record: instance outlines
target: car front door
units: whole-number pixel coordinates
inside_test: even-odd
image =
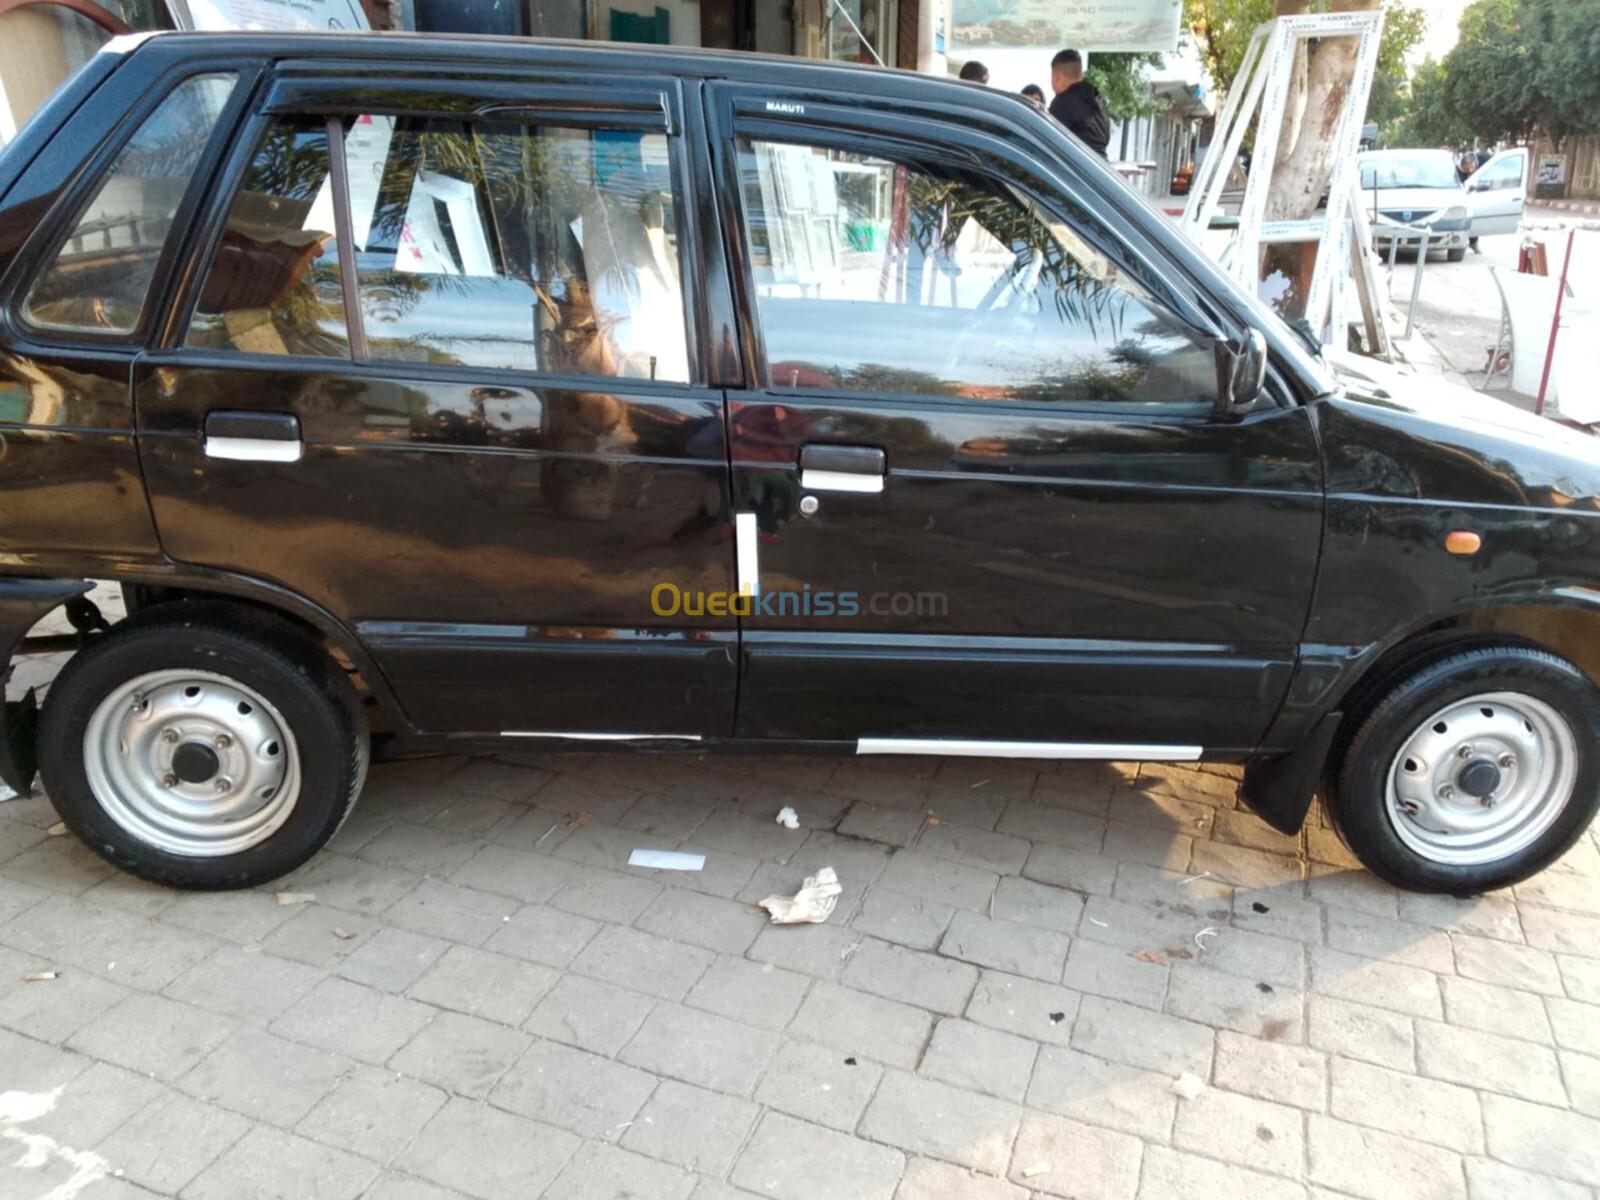
[[[1529,153],[1525,146],[1496,153],[1466,181],[1469,207],[1472,213],[1471,236],[1477,237],[1518,232],[1525,207]]]
[[[312,66],[285,65],[271,82],[238,144],[191,282],[162,343],[137,368],[139,435],[154,516],[165,552],[185,564],[292,593],[355,628],[392,684],[413,726],[427,732],[575,738],[726,735],[732,727],[737,629],[731,612],[657,615],[650,604],[655,585],[727,592],[734,582],[721,393],[706,386],[701,354],[698,252],[686,191],[691,171],[677,83],[664,78],[593,82],[437,69],[330,79]]]
[[[858,740],[858,750],[1184,758],[1257,743],[1285,692],[1310,600],[1321,528],[1321,472],[1311,413],[1269,401],[1240,419],[1215,416],[1214,340],[1185,294],[1011,144],[951,123],[884,116],[756,89],[722,88],[711,99],[722,209],[748,317],[749,376],[758,386],[729,394],[730,435],[741,582],[756,590],[744,619],[739,730],[744,735]]]

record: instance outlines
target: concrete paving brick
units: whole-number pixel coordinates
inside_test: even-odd
[[[843,972],[842,981],[848,986],[913,1005],[949,1014],[959,1013],[964,1009],[978,978],[977,968],[968,964],[914,951],[889,943],[867,938],[851,956]],[[958,913],[956,923],[974,914]]]
[[[985,911],[999,878],[996,872],[955,862],[915,850],[902,850],[891,858],[880,879],[885,887],[916,897],[935,900],[973,911]]]
[[[1526,1170],[1545,1173],[1593,1187],[1600,1184],[1600,1121],[1582,1115],[1490,1093],[1483,1096],[1483,1110],[1490,1156]]]
[[[54,895],[21,912],[5,926],[5,943],[13,948],[94,974],[112,982],[140,990],[158,991],[213,952],[219,943],[208,936],[154,922],[144,916],[106,908],[64,895]]]
[[[500,1200],[514,1196],[538,1196],[551,1184],[582,1143],[574,1134],[459,1097],[449,1101],[402,1154],[395,1164],[414,1174],[481,1200]]]
[[[582,916],[539,905],[530,905],[517,912],[485,944],[485,949],[557,968],[565,969],[601,930],[601,923]]]
[[[1193,856],[1195,839],[1170,828],[1113,819],[1106,822],[1103,844],[1100,852],[1107,858],[1170,871],[1185,870]]]
[[[935,948],[956,910],[952,906],[903,894],[881,886],[875,886],[865,893],[860,909],[852,921],[854,929],[884,940],[918,950],[931,950]]]
[[[1278,854],[1298,855],[1300,847],[1299,835],[1285,834],[1273,828],[1252,812],[1241,809],[1216,811],[1210,833],[1217,841]]]
[[[468,946],[455,945],[425,971],[407,992],[412,998],[468,1015],[510,1025],[521,1025],[561,975],[555,969]]]
[[[1306,949],[1299,941],[1221,925],[1216,935],[1202,940],[1205,949],[1197,953],[1194,961],[1205,968],[1257,982],[1264,982],[1278,989],[1294,990],[1304,987],[1306,976]]]
[[[929,1012],[854,989],[828,983],[819,983],[811,990],[790,1027],[789,1034],[827,1045],[851,1055],[909,1069],[915,1067],[932,1031],[933,1017]]]
[[[1350,868],[1336,868],[1314,864],[1308,868],[1305,889],[1306,897],[1323,905],[1354,909],[1378,916],[1397,917],[1400,891],[1362,870]]]
[[[1586,1053],[1600,1055],[1600,1007],[1565,998],[1552,996],[1546,1000],[1546,1006],[1556,1043],[1561,1047]]]
[[[1029,1114],[1022,1122],[1007,1178],[1044,1195],[1083,1200],[1132,1200],[1138,1188],[1143,1145],[1137,1138],[1058,1117]]]
[[[1303,1186],[1295,1182],[1161,1146],[1148,1146],[1145,1151],[1143,1173],[1137,1200],[1216,1200],[1220,1197],[1247,1197],[1251,1200],[1304,1200],[1306,1192]]]
[[[614,822],[618,826],[661,838],[679,840],[688,839],[715,809],[715,805],[679,795],[647,795],[642,797]]]
[[[106,1063],[96,1062],[69,1081],[49,1112],[25,1123],[28,1135],[44,1135],[63,1145],[81,1147],[96,1145],[132,1116],[169,1095],[169,1089],[151,1078]]]
[[[492,1022],[451,1012],[442,1012],[388,1061],[388,1068],[411,1075],[459,1095],[482,1099],[532,1044],[533,1040],[523,1033]]]
[[[619,1054],[620,1060],[641,1068],[713,1090],[747,1096],[778,1045],[777,1035],[727,1018],[664,1002],[652,1010],[638,1033]],[[716,1047],[715,1053],[707,1054],[706,1047]]]
[[[1112,897],[1125,903],[1163,908],[1172,907],[1196,914],[1205,909],[1210,920],[1225,919],[1235,888],[1230,884],[1215,880],[1207,875],[1167,869],[1127,861],[1120,863]]]
[[[849,958],[864,941],[861,933],[832,924],[797,926],[768,925],[758,936],[746,954],[750,959],[799,972],[821,979],[837,980],[845,969]]]
[[[1301,861],[1292,856],[1210,841],[1196,841],[1189,865],[1192,872],[1209,871],[1214,878],[1223,882],[1246,888],[1285,888],[1303,878],[1304,867]]]
[[[157,892],[169,902],[161,910],[162,922],[206,934],[231,944],[246,944],[260,941],[296,915],[295,909],[282,906],[269,894],[258,891],[174,893],[161,887]]]
[[[659,936],[728,954],[744,954],[767,923],[767,916],[742,903],[679,888],[667,888],[635,921],[639,929]]]
[[[1399,914],[1402,920],[1451,931],[1479,935],[1499,940],[1518,942],[1524,940],[1525,914],[1520,914],[1516,905],[1505,894],[1462,898],[1434,894],[1402,893],[1398,896]],[[1527,912],[1547,911],[1528,906]]]
[[[134,993],[93,1020],[68,1039],[67,1046],[84,1054],[171,1082],[186,1073],[234,1032],[238,1024],[229,1018],[156,996]]]
[[[1069,1043],[1082,998],[1077,992],[1064,987],[991,971],[983,971],[964,1016],[979,1024],[1014,1033],[1033,1040],[1061,1045]]]
[[[1386,1008],[1407,1014],[1437,1020],[1443,1016],[1438,976],[1418,968],[1366,958],[1326,948],[1312,948],[1311,953],[1311,988],[1315,992],[1337,998]]]
[[[1549,952],[1503,942],[1457,934],[1453,936],[1457,972],[1464,977],[1488,983],[1560,997],[1563,991],[1556,962]]]
[[[977,1173],[965,1168],[929,1159],[915,1159],[908,1164],[899,1187],[894,1194],[894,1200],[1027,1200],[1027,1193],[1022,1189],[998,1179]]]
[[[552,908],[608,923],[627,924],[636,920],[661,894],[663,886],[642,874],[628,874],[591,867],[556,893],[547,904]],[[625,863],[629,851],[624,850],[616,862]]]
[[[355,913],[376,916],[385,912],[421,882],[422,872],[325,851],[296,871],[271,885],[271,891],[291,891],[315,894],[318,905]]]
[[[1084,998],[1071,1036],[1071,1048],[1099,1057],[1173,1075],[1189,1070],[1203,1079],[1210,1076],[1214,1041],[1213,1030],[1207,1026],[1098,997]]]
[[[340,978],[327,978],[269,1026],[273,1033],[299,1042],[375,1064],[382,1063],[413,1038],[436,1014],[433,1008]]]
[[[380,1162],[387,1162],[403,1151],[449,1099],[446,1093],[431,1085],[390,1072],[362,1066],[356,1068],[339,1081],[296,1126],[296,1132],[305,1137]]]
[[[1234,1164],[1267,1173],[1298,1177],[1302,1171],[1305,1149],[1303,1114],[1298,1109],[1217,1089],[1208,1089],[1194,1098],[1180,1100],[1173,1129],[1173,1144],[1178,1148],[1206,1154]]]
[[[1571,955],[1558,955],[1558,966],[1561,973],[1563,985],[1569,998],[1600,1006],[1600,960],[1576,957]]]
[[[1054,844],[1099,853],[1105,836],[1106,822],[1100,818],[1060,807],[1042,805],[1024,801],[1013,801],[1007,805],[995,827],[998,832],[1041,843]]]
[[[1375,1064],[1405,1070],[1413,1070],[1415,1063],[1415,1039],[1412,1022],[1408,1017],[1385,1010],[1325,996],[1313,995],[1308,1000],[1308,1041],[1313,1048]]]
[[[1459,1200],[1467,1195],[1461,1157],[1455,1153],[1389,1133],[1314,1114],[1309,1117],[1308,1149],[1310,1181],[1367,1200]]]
[[[481,891],[508,896],[527,904],[546,904],[556,893],[582,876],[585,868],[577,864],[548,855],[528,852],[497,844],[483,846],[450,876],[452,882]],[[555,817],[541,813],[540,818],[547,819],[546,828],[555,823]]]
[[[1450,935],[1443,931],[1330,905],[1326,919],[1326,943],[1335,949],[1375,959],[1417,967],[1439,974],[1452,974],[1455,968]]]
[[[377,1164],[276,1129],[258,1126],[233,1145],[184,1189],[185,1200],[237,1200],[248,1195],[253,1200],[303,1200],[314,1195],[319,1200],[355,1200],[378,1174]]]
[[[663,1081],[621,1136],[621,1142],[628,1149],[702,1173],[725,1175],[735,1160],[759,1114],[758,1106],[745,1100],[670,1080]]]
[[[1235,889],[1232,901],[1233,914],[1231,922],[1235,927],[1314,945],[1322,943],[1324,906],[1286,893],[1279,889]]]
[[[5,871],[8,877],[65,896],[80,896],[109,877],[115,870],[72,837],[50,837],[20,852],[6,862]]]
[[[702,948],[668,940],[640,930],[608,925],[572,960],[572,970],[608,982],[633,987],[664,999],[681,1000],[710,967],[715,958],[714,954]]]
[[[1121,947],[1080,938],[1072,942],[1062,976],[1063,985],[1083,993],[1097,995],[1157,1010],[1163,1008],[1168,984],[1169,968],[1165,962],[1144,961],[1135,957],[1136,952]]]
[[[404,992],[450,948],[450,942],[392,927],[384,927],[363,940],[353,952],[335,967],[340,975],[353,981],[394,993]]]
[[[1066,934],[1076,931],[1084,906],[1084,898],[1078,893],[1008,874],[1000,879],[994,898],[993,913],[994,918],[1032,925]]]
[[[255,1119],[286,1128],[296,1125],[352,1067],[349,1059],[255,1030],[243,1030],[216,1048],[178,1081],[178,1087],[198,1100],[213,1103]]]
[[[1032,843],[1026,839],[947,821],[924,828],[917,842],[918,850],[980,869],[1013,876],[1019,874],[1032,848]]]
[[[855,801],[836,828],[841,835],[896,847],[908,847],[916,841],[926,822],[928,814],[925,809],[888,805],[880,805],[864,801]]]
[[[780,1031],[792,1019],[813,982],[810,977],[742,959],[722,956],[715,961],[685,999],[687,1005],[761,1027]]]
[[[376,918],[319,905],[307,905],[259,943],[264,952],[313,966],[332,970],[359,949],[383,927]]]
[[[1172,966],[1165,1011],[1175,1016],[1277,1042],[1299,1042],[1304,1040],[1303,1008],[1304,996],[1299,990],[1275,987],[1270,984],[1180,961]]]
[[[1572,872],[1549,870],[1513,887],[1514,898],[1521,904],[1559,908],[1592,915],[1600,915],[1600,895],[1595,890],[1593,878]]]
[[[1553,1039],[1543,1000],[1537,995],[1450,975],[1441,980],[1446,1019],[1450,1023],[1487,1032],[1550,1044]]]
[[[1041,1050],[1026,1096],[1027,1105],[1089,1124],[1116,1129],[1155,1142],[1166,1142],[1170,1136],[1177,1101],[1170,1076],[1097,1058],[1069,1049],[1049,1045]]]
[[[1024,877],[1046,884],[1085,894],[1110,895],[1114,886],[1117,869],[1117,862],[1095,852],[1046,844],[1035,844],[1022,871]]]
[[[250,1022],[264,1023],[274,1019],[324,979],[323,971],[285,958],[225,945],[173,981],[163,991],[168,997]]]
[[[1131,952],[1146,952],[1180,960],[1197,952],[1194,934],[1207,927],[1216,928],[1226,923],[1228,909],[1223,904],[1220,919],[1192,906],[1160,908],[1126,902],[1107,897],[1091,896],[1087,901],[1078,932],[1078,938],[1122,947]]]
[[[579,1149],[552,1187],[551,1194],[567,1200],[619,1200],[630,1197],[647,1197],[651,1200],[681,1200],[695,1183],[693,1177],[676,1167],[609,1145],[587,1143]]]
[[[477,853],[480,844],[476,838],[458,835],[400,821],[362,847],[360,857],[368,861],[422,875],[448,877]]]
[[[1588,1116],[1600,1118],[1600,1058],[1563,1050],[1557,1053],[1572,1108]]]
[[[765,1114],[733,1171],[732,1182],[754,1194],[784,1200],[813,1200],[820,1196],[850,1196],[854,1200],[890,1200],[904,1168],[905,1158],[898,1151],[775,1113]]]
[[[567,975],[562,977],[536,1006],[525,1027],[529,1032],[602,1055],[613,1056],[635,1035],[656,1002],[653,998],[611,984],[578,976]]]
[[[1544,1103],[1563,1105],[1565,1096],[1556,1056],[1550,1049],[1497,1034],[1420,1020],[1416,1025],[1418,1071],[1427,1076]]]
[[[1038,1048],[1032,1041],[964,1020],[949,1018],[940,1021],[918,1067],[921,1074],[959,1087],[1021,1103],[1027,1090]]]
[[[1331,1111],[1334,1116],[1353,1123],[1394,1131],[1403,1131],[1407,1137],[1464,1153],[1483,1153],[1484,1142],[1477,1094],[1469,1088],[1335,1057],[1331,1071]],[[1405,1115],[1397,1123],[1396,1113]]]
[[[385,913],[386,921],[400,928],[461,944],[480,946],[501,927],[521,905],[513,898],[436,879],[425,879]]]
[[[1328,1069],[1326,1055],[1304,1046],[1275,1043],[1222,1030],[1217,1035],[1214,1083],[1219,1087],[1270,1101],[1315,1111],[1323,1111],[1327,1103]]]
[[[1468,1158],[1465,1163],[1469,1194],[1473,1200],[1590,1200],[1591,1192],[1581,1186],[1483,1158]]]
[[[942,955],[1007,973],[1051,981],[1060,980],[1072,939],[1054,931],[1012,921],[992,919],[976,913],[957,912],[938,949]]]
[[[121,1170],[129,1181],[161,1194],[176,1194],[253,1127],[249,1120],[238,1114],[179,1093],[170,1093],[163,1101],[153,1104],[131,1118],[96,1147],[98,1153]]]
[[[883,1068],[867,1059],[808,1042],[784,1040],[755,1090],[755,1099],[763,1105],[813,1123],[848,1132],[854,1129],[883,1076]]]
[[[505,1072],[489,1097],[494,1106],[571,1131],[591,1140],[615,1141],[651,1095],[658,1082],[654,1076],[598,1056],[549,1041],[539,1041]]]
[[[1600,916],[1565,912],[1525,904],[1514,910],[1514,917],[1520,917],[1520,925],[1528,945],[1539,949],[1583,956],[1590,958],[1600,958]]]
[[[50,969],[50,962],[0,950],[0,1006],[0,1026],[46,1042],[64,1042],[85,1025],[110,1009],[129,994],[128,989],[86,973],[70,971],[60,974],[57,979],[28,983],[24,976]]]

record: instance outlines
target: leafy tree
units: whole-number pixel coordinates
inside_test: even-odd
[[[1473,133],[1447,95],[1447,76],[1444,66],[1430,56],[1417,66],[1411,78],[1404,108],[1397,121],[1385,128],[1385,139],[1389,144],[1399,146],[1462,146],[1473,138]]]
[[[1162,66],[1162,54],[1154,52],[1106,52],[1091,53],[1085,75],[1101,94],[1113,119],[1123,121],[1156,112],[1164,106],[1152,96],[1145,77],[1145,68]]]

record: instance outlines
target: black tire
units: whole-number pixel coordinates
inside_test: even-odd
[[[370,743],[352,686],[332,662],[291,627],[265,615],[231,607],[173,604],[150,610],[104,634],[70,660],[50,686],[40,721],[39,762],[45,789],[64,824],[89,847],[116,867],[155,883],[189,889],[244,888],[274,880],[306,862],[334,835],[349,812],[364,782]],[[261,841],[237,852],[209,857],[174,853],[140,838],[116,821],[93,792],[85,765],[85,738],[93,712],[117,688],[150,672],[190,669],[223,676],[252,690],[276,710],[298,747],[299,793],[283,823]]]
[[[1407,890],[1467,896],[1515,884],[1541,871],[1570,849],[1600,811],[1600,691],[1578,668],[1552,653],[1519,644],[1469,648],[1417,669],[1382,695],[1360,723],[1334,767],[1330,812],[1336,828],[1353,853],[1374,875]],[[1412,849],[1396,831],[1388,803],[1389,773],[1404,744],[1425,720],[1453,703],[1490,692],[1518,693],[1548,705],[1570,727],[1575,745],[1576,775],[1569,799],[1550,825],[1527,845],[1493,861],[1469,864],[1439,862]]]
[[[1466,247],[1448,249],[1446,256],[1448,262],[1459,262],[1463,261],[1466,255]]]

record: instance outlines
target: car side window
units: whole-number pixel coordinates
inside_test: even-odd
[[[1134,405],[1201,411],[1210,406],[1216,383],[1213,352],[1189,328],[1074,231],[998,180],[937,165],[813,146],[741,138],[737,146],[743,210],[770,386],[920,394],[999,402]]]
[[[1504,190],[1516,188],[1521,183],[1523,172],[1523,159],[1521,155],[1506,157],[1484,168],[1477,176],[1478,187],[1484,190]]]
[[[373,115],[356,117],[343,132],[358,313],[370,360],[688,382],[688,346],[667,140],[664,134]],[[324,123],[274,126],[251,165],[191,326],[188,344],[270,353],[348,354]],[[272,269],[238,270],[264,254]]]
[[[344,357],[349,351],[336,240],[329,139],[326,121],[310,118],[277,119],[265,129],[241,181],[189,325],[186,346],[267,354]]]
[[[46,329],[111,334],[130,334],[139,324],[159,257],[191,179],[238,77],[233,72],[196,75],[178,84],[141,125],[113,160],[105,178],[25,297],[21,312],[29,324]]]

